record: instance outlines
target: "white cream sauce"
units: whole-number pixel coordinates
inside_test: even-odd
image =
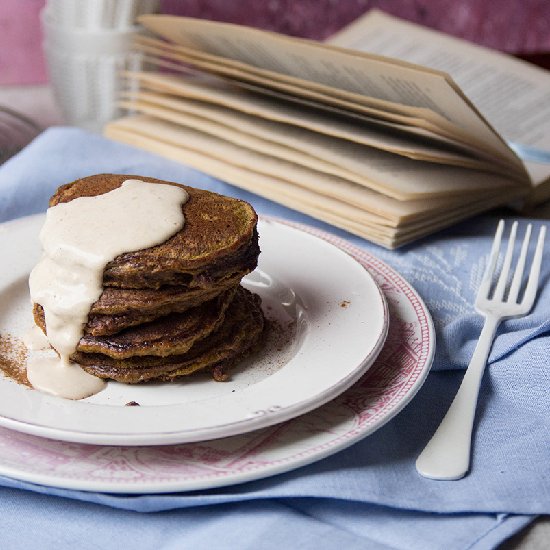
[[[152,184],[138,180],[126,180],[120,187],[108,193],[93,197],[81,197],[48,209],[45,223],[39,236],[45,253],[31,273],[29,281],[32,302],[40,304],[44,309],[48,341],[60,356],[52,357],[33,357],[27,363],[27,379],[38,390],[72,399],[85,398],[101,390],[105,383],[100,379],[90,375],[69,360],[81,337],[91,307],[101,294],[104,267],[118,255],[154,246],[167,240],[184,226],[184,218],[181,206],[189,197],[181,187],[161,184]]]
[[[46,336],[38,326],[34,325],[27,332],[23,337],[23,342],[29,351],[45,350],[50,348],[49,342]]]

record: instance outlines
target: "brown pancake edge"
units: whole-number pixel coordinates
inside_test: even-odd
[[[259,250],[256,228],[257,216],[251,205],[244,201],[224,196],[208,191],[144,176],[111,174],[99,174],[80,179],[60,187],[50,199],[50,207],[80,197],[101,195],[117,188],[127,179],[137,179],[153,184],[164,184],[182,187],[188,194],[188,201],[181,207],[186,220],[183,229],[162,244],[138,251],[121,254],[105,267],[103,282],[104,286],[116,286],[126,288],[158,288],[164,285],[189,285],[193,282],[200,287],[201,279],[207,285],[215,280],[221,280],[229,274],[241,271],[250,272],[256,267]]]
[[[265,322],[262,310],[260,297],[239,286],[237,294],[228,308],[223,324],[207,338],[200,340],[185,354],[171,356],[162,358],[150,356],[134,357],[124,360],[117,360],[101,354],[89,354],[77,352],[71,358],[90,374],[102,378],[111,379],[130,384],[151,381],[169,381],[207,369],[228,369],[252,350],[260,341]]]
[[[216,298],[198,307],[192,308],[182,313],[173,313],[159,318],[153,321],[129,328],[113,335],[101,336],[84,335],[77,346],[77,351],[84,353],[100,353],[115,359],[127,359],[133,357],[147,355],[163,357],[187,352],[196,342],[214,332],[223,322],[227,309],[235,295],[236,289],[230,289]],[[47,332],[43,310],[38,309],[35,316],[35,321],[43,331]]]
[[[265,325],[260,298],[239,285],[242,277],[256,268],[259,252],[256,212],[246,202],[184,185],[142,176],[110,174],[101,174],[80,179],[60,187],[50,200],[50,206],[82,197],[97,196],[115,189],[128,179],[138,179],[149,183],[179,186],[187,191],[189,198],[182,206],[185,222],[183,229],[163,243],[153,247],[119,255],[105,267],[103,278],[103,294],[91,308],[84,335],[71,359],[92,375],[128,383],[137,383],[152,380],[170,381],[200,370],[211,369],[215,372],[228,368],[258,344]],[[33,310],[36,324],[46,333],[44,311],[36,303]]]

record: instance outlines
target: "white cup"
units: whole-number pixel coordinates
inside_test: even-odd
[[[46,43],[44,47],[49,68],[51,82],[56,100],[68,123],[94,131],[101,131],[104,124],[122,114],[121,110],[117,105],[117,100],[121,90],[125,88],[125,82],[121,74],[124,70],[140,70],[142,61],[142,57],[139,53],[127,52],[99,56],[79,54],[75,55],[57,48]]]
[[[105,29],[89,30],[70,28],[54,24],[46,11],[42,11],[42,20],[44,35],[44,50],[49,71],[50,81],[56,100],[68,123],[94,131],[100,131],[105,123],[121,115],[121,111],[117,106],[118,93],[126,87],[126,81],[122,74],[126,70],[141,70],[143,55],[132,49],[133,40],[139,31],[137,27],[132,27],[122,30]]]
[[[51,46],[61,50],[74,54],[97,55],[95,56],[110,55],[117,53],[129,52],[132,48],[133,41],[140,30],[136,25],[123,30],[104,29],[90,30],[85,30],[61,26],[54,24],[46,14],[43,14],[42,23],[46,42]]]
[[[140,15],[158,11],[159,0],[48,0],[45,10],[51,22],[58,26],[91,30],[106,29],[117,29],[122,30],[135,25],[136,18]]]

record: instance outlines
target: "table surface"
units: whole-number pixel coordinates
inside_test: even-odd
[[[7,106],[31,118],[44,129],[55,125],[64,124],[63,116],[57,105],[51,89],[48,85],[33,85],[31,86],[0,86],[0,106]],[[550,545],[550,516],[541,516],[528,527],[500,546],[500,550],[547,550]],[[542,217],[550,219],[550,203],[540,208],[537,212],[537,217]]]

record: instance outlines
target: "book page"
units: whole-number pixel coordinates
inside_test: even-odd
[[[306,187],[295,185],[276,176],[260,172],[210,156],[201,151],[189,147],[192,143],[185,139],[181,140],[182,135],[177,131],[165,140],[159,139],[158,121],[133,116],[110,122],[105,128],[105,136],[122,142],[151,151],[176,161],[185,163],[207,173],[247,190],[337,226],[389,248],[394,248],[437,230],[494,205],[499,204],[502,199],[501,194],[484,196],[481,200],[471,201],[464,205],[451,209],[452,203],[447,201],[444,209],[433,208],[424,217],[398,227],[387,219],[372,211],[368,212],[329,196],[322,195]]]
[[[264,94],[250,93],[246,94],[220,79],[187,78],[183,79],[176,76],[151,72],[138,72],[130,71],[125,74],[139,82],[140,87],[174,95],[180,98],[187,98],[218,105],[261,118],[301,127],[321,134],[340,138],[411,158],[461,166],[470,164],[464,160],[474,158],[475,151],[465,148],[457,148],[454,143],[415,128],[413,134],[401,131],[401,126],[387,122],[367,120],[360,116],[342,116],[338,110],[331,110],[326,113],[308,105],[285,101],[285,97],[275,96],[276,101]],[[487,157],[480,157],[486,161],[495,162]]]
[[[401,200],[457,195],[467,192],[472,196],[489,189],[512,187],[514,182],[501,176],[494,176],[484,173],[480,175],[467,169],[413,160],[340,139],[327,136],[298,127],[260,119],[243,113],[193,100],[177,99],[145,92],[134,95],[132,101],[122,102],[121,106],[195,129],[262,153],[344,179]]]
[[[358,210],[366,220],[370,214],[378,216],[381,224],[393,227],[424,218],[430,219],[435,211],[445,211],[451,205],[469,204],[471,200],[469,195],[450,196],[404,201],[400,201],[348,181],[275,157],[196,129],[144,115],[137,115],[125,119],[123,124],[139,133],[146,133],[159,141],[174,144],[256,173],[275,177],[292,184],[298,189],[306,189],[320,197],[329,197]],[[479,196],[498,195],[502,201],[505,194],[498,187],[492,191],[487,191]]]
[[[263,70],[267,70],[305,81],[309,80],[331,88],[411,107],[430,110],[467,132],[475,139],[482,140],[502,156],[513,161],[516,157],[476,111],[446,74],[355,52],[324,46],[313,42],[296,39],[248,28],[243,32],[243,27],[200,20],[162,16],[144,16],[139,19],[147,28],[172,41],[185,47],[248,64]]]
[[[138,36],[134,42],[135,47],[143,52],[167,58],[204,66],[211,68],[216,64],[221,69],[231,69],[236,75],[245,73],[262,81],[266,80],[302,85],[306,83],[301,79],[232,59],[199,50],[144,36]],[[355,99],[363,104],[372,108],[374,113],[378,112],[382,117],[390,113],[406,116],[412,116],[430,119],[434,117],[434,113],[428,109],[418,108],[412,108],[401,104],[359,94]],[[339,96],[345,99],[351,96],[344,91],[311,81],[308,81],[310,89]]]
[[[155,73],[130,71],[126,75],[138,81],[141,88],[174,95],[180,98],[193,99],[218,105],[261,118],[301,127],[320,134],[344,139],[414,159],[455,166],[468,167],[505,175],[519,183],[525,183],[523,173],[519,173],[507,163],[499,163],[494,158],[483,155],[466,147],[459,147],[452,141],[444,141],[440,136],[436,139],[423,132],[416,133],[402,132],[400,126],[385,122],[364,120],[361,116],[342,116],[339,110],[320,111],[307,104],[297,104],[278,94],[273,98],[264,94],[252,93],[244,93],[235,86],[229,86],[223,80],[215,78],[180,78],[176,76]]]
[[[393,57],[448,72],[480,111],[507,141],[547,151],[550,156],[550,72],[509,56],[390,16],[381,12],[373,10],[330,39],[330,44]],[[550,177],[550,164],[526,161],[526,167],[536,185]]]
[[[493,156],[499,155],[499,151],[492,148],[483,141],[452,124],[443,117],[427,109],[419,108],[412,108],[385,101],[375,100],[370,97],[335,89],[307,81],[252,67],[242,63],[180,47],[174,52],[164,46],[160,48],[138,42],[136,47],[147,55],[147,60],[157,65],[187,72],[190,64],[194,68],[227,79],[240,86],[253,88],[257,91],[266,94],[284,94],[286,98],[314,103],[320,108],[339,109],[351,114],[359,115],[373,123],[378,122],[401,127],[404,132],[415,133],[421,129],[445,140],[452,140],[491,152]]]
[[[138,37],[135,42],[135,48],[153,56],[153,60],[171,60],[193,66],[236,81],[260,86],[267,90],[271,88],[334,105],[340,105],[350,110],[361,106],[361,112],[371,117],[404,125],[430,128],[439,133],[443,132],[447,135],[456,135],[467,141],[472,138],[455,127],[447,120],[428,108],[414,107],[329,86],[310,80],[304,80],[295,76],[290,76],[224,57],[160,40],[147,37]],[[486,145],[482,142],[478,145],[482,147]]]
[[[349,93],[334,94],[334,90],[319,91],[310,82],[297,85],[274,77],[268,79],[228,67],[226,62],[214,63],[192,59],[194,67],[230,81],[232,85],[263,95],[315,108],[330,113],[335,113],[400,132],[404,135],[414,139],[427,137],[435,146],[450,147],[457,151],[462,151],[469,156],[486,159],[491,164],[499,165],[508,174],[512,174],[520,184],[529,184],[529,179],[524,166],[516,155],[507,150],[507,156],[502,156],[500,151],[490,146],[484,141],[453,125],[432,113],[424,118],[393,112],[387,112],[364,104],[363,100],[357,101],[357,93],[351,98]],[[185,60],[180,62],[168,61],[164,57],[149,56],[147,60],[159,66],[165,66],[188,74],[189,68]],[[466,166],[467,162],[460,162],[455,164]]]
[[[442,134],[440,128],[435,132],[428,128],[395,122],[367,115],[363,112],[350,111],[334,103],[330,105],[308,97],[294,95],[279,89],[267,88],[261,84],[235,79],[226,79],[223,71],[206,74],[200,70],[160,57],[145,55],[144,59],[150,64],[169,69],[172,76],[170,93],[180,94],[175,89],[177,83],[185,85],[190,81],[193,85],[202,83],[224,93],[214,101],[218,102],[226,93],[234,96],[236,91],[243,90],[241,101],[245,106],[247,102],[256,103],[261,102],[266,112],[284,106],[297,113],[304,122],[298,125],[309,125],[309,119],[322,122],[321,134],[333,126],[340,127],[344,121],[348,128],[354,128],[352,134],[366,130],[372,136],[378,136],[370,145],[404,156],[460,166],[470,166],[476,159],[489,167],[498,165],[498,169],[509,175],[513,174],[519,183],[525,183],[526,173],[522,163],[514,156],[513,160],[494,155],[490,149],[473,142],[466,136],[466,141],[457,140],[456,133],[451,137]],[[167,75],[153,72],[124,71],[127,77],[141,82],[140,87],[158,86],[161,79]],[[393,149],[387,140],[401,144]],[[174,77],[173,72],[182,73],[182,77]]]

